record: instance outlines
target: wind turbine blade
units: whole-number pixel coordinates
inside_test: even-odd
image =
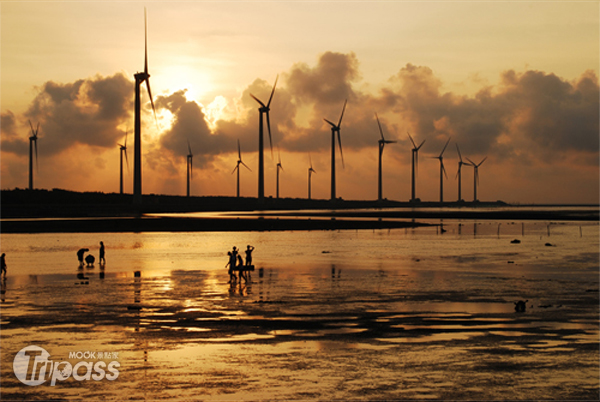
[[[187,141],[188,149],[190,157],[191,156],[193,156],[191,148],[189,141],[188,139]]]
[[[418,146],[417,151],[420,150],[421,146],[422,147],[426,140],[423,140],[421,144]]]
[[[449,143],[451,138],[448,138],[448,140],[443,149],[441,153],[440,152],[440,157],[442,156]]]
[[[474,166],[475,168],[476,164],[468,158],[464,158],[472,165],[470,166]]]
[[[339,128],[341,125],[342,120],[345,110],[347,102],[347,99],[346,99],[344,104],[342,112],[340,117],[339,122],[337,126]]]
[[[414,150],[415,149],[417,148],[416,144],[413,139],[411,135],[409,135],[411,134],[407,132],[408,135],[411,142],[412,142]]]
[[[460,161],[462,162],[462,157],[457,143],[456,145],[455,143],[456,147]]]
[[[326,119],[323,120],[325,121],[329,124],[334,128],[336,128],[336,125],[330,121]]]
[[[240,142],[238,138],[238,155],[240,161],[241,159],[241,153]]]
[[[234,169],[233,170],[231,174],[234,174],[235,172],[239,167],[240,161],[238,161],[238,163]]]
[[[343,167],[345,168],[344,160],[343,155],[341,139],[340,131],[339,128],[337,132],[338,136],[338,140],[340,151],[342,162]]]
[[[147,41],[147,23],[146,8],[144,8],[144,14],[145,34],[145,60],[144,71],[147,76],[148,73],[148,60]]]
[[[477,165],[478,167],[482,165],[487,158],[487,156]]]
[[[448,178],[447,174],[445,168],[445,167],[443,163],[443,161],[444,160],[440,159],[442,171],[443,171],[444,175],[446,178],[447,180]]]
[[[127,151],[125,147],[124,152],[126,163],[128,174],[130,174],[130,171],[128,162]]]
[[[459,165],[456,176],[455,175],[455,180],[457,179],[461,172],[461,169],[462,165],[460,162]]]
[[[254,95],[250,94],[251,97],[256,101],[263,107],[266,107],[265,104],[256,97]]]
[[[309,151],[309,157],[310,167],[312,170],[312,160],[310,152]]]
[[[155,107],[153,102],[153,98],[151,92],[151,90],[149,82],[149,78],[146,78],[146,83],[149,96],[152,108],[157,126],[158,129],[158,122]]]
[[[383,142],[389,144],[393,143],[397,143],[397,141],[391,141],[387,140]]]
[[[382,129],[380,122],[378,118],[377,113],[375,113],[375,114],[379,128],[380,133],[381,137],[381,138],[384,142],[385,140]]]
[[[266,115],[267,125],[269,136],[270,145],[271,151],[271,155],[273,159],[273,148],[271,131],[270,124],[270,120],[269,113],[267,110]]]
[[[124,147],[127,148],[126,143],[127,145],[127,138],[128,130],[126,130],[126,134],[125,138]]]
[[[253,171],[243,162],[241,161],[239,162],[251,172]]]
[[[32,136],[35,136],[35,132],[33,128],[33,126],[30,120],[29,119],[30,128],[31,126]]]
[[[36,140],[38,135],[40,124],[38,121],[35,133]]]
[[[275,88],[277,84],[278,78],[278,74],[275,81],[275,82],[273,86],[271,94],[269,100],[267,104],[267,108],[269,107],[274,94]]]

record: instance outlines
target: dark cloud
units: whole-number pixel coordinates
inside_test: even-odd
[[[50,81],[44,84],[30,106],[19,125],[24,127],[28,118],[35,125],[40,122],[39,148],[40,154],[49,155],[57,154],[77,144],[84,144],[106,148],[116,145],[117,140],[121,139],[124,133],[117,128],[122,123],[130,120],[133,107],[131,94],[133,85],[123,74],[119,73],[109,77],[97,76],[89,79],[79,80],[73,83],[61,84]],[[5,143],[3,138],[3,144],[9,152],[24,154],[23,147],[11,146],[9,142]],[[20,142],[25,143],[30,135],[23,133]],[[5,133],[3,126],[3,137]]]

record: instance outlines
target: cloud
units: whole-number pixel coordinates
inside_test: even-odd
[[[20,125],[24,126],[29,119],[35,125],[40,122],[39,147],[40,154],[53,155],[79,144],[101,147],[105,148],[114,146],[124,134],[118,127],[122,123],[131,120],[131,112],[133,108],[131,92],[133,85],[123,74],[118,73],[110,77],[97,76],[92,78],[78,80],[72,83],[62,84],[49,81],[44,84],[21,120]],[[24,154],[24,146],[17,146],[16,142],[26,143],[28,137],[24,135],[18,141],[11,132],[17,122],[2,128],[3,144],[8,152]],[[9,116],[3,115],[3,124]],[[9,140],[4,142],[5,133]]]

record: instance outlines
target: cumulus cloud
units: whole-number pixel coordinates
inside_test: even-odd
[[[92,78],[78,80],[72,83],[63,84],[50,81],[44,84],[23,117],[21,125],[27,124],[25,120],[30,119],[34,125],[40,123],[40,141],[45,145],[38,148],[42,155],[54,155],[78,144],[83,144],[105,148],[113,146],[125,134],[117,128],[122,123],[131,119],[132,103],[131,91],[133,84],[121,72],[109,77],[96,76]],[[13,126],[2,127],[3,145],[7,151],[21,154],[25,153],[22,146],[17,147],[15,142],[25,143],[29,137],[24,135],[18,141],[11,131]]]

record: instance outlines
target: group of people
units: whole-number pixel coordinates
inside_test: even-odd
[[[229,269],[230,280],[229,283],[233,283],[237,281],[238,277],[234,274],[237,269],[239,271],[240,279],[244,278],[246,282],[249,279],[245,275],[244,267],[252,267],[252,253],[255,249],[252,245],[247,245],[247,249],[245,250],[246,258],[245,263],[237,248],[234,246],[232,250],[227,253],[229,257],[229,261],[226,265]]]
[[[99,262],[102,266],[106,263],[105,258],[105,250],[104,243],[100,240],[99,257]],[[84,256],[86,252],[90,252],[88,248],[82,248],[77,251],[77,257],[81,268],[84,264]],[[95,257],[90,254],[85,257],[85,261],[88,267],[91,267],[95,261]]]

